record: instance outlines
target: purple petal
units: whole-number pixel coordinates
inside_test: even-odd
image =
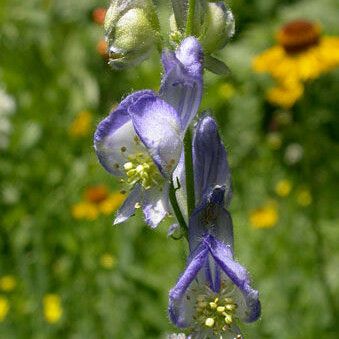
[[[163,175],[170,177],[174,170],[179,160],[182,147],[182,137],[179,118],[174,108],[152,93],[151,95],[143,96],[131,106],[129,108],[129,112],[133,122],[134,127],[139,137],[144,144]]]
[[[153,228],[157,227],[158,225],[163,219],[169,211],[168,200],[168,193],[169,185],[166,183],[161,191],[158,187],[150,188],[144,192],[143,205],[143,210],[146,221],[147,224]]]
[[[207,259],[208,249],[204,243],[201,243],[199,247],[192,253],[190,257],[189,262],[184,272],[177,282],[174,288],[170,290],[169,295],[169,315],[172,322],[177,326],[181,328],[188,327],[192,320],[192,314],[194,305],[194,301],[186,298],[189,288],[192,283],[196,278],[199,272],[205,264]]]
[[[231,217],[228,211],[224,209],[223,205],[224,189],[223,187],[216,186],[213,190],[204,195],[200,204],[192,213],[189,224],[189,244],[191,250],[195,248],[206,234],[210,234],[226,243],[233,251],[233,225]]]
[[[117,212],[116,217],[114,221],[114,225],[121,223],[125,221],[131,216],[134,214],[136,204],[141,202],[143,197],[142,196],[143,191],[142,193],[141,185],[137,184],[130,193],[128,197],[126,199],[123,204]]]
[[[231,248],[218,240],[211,236],[208,236],[205,240],[206,245],[208,246],[211,254],[215,261],[225,274],[239,290],[241,295],[241,300],[238,300],[238,307],[237,311],[240,319],[245,322],[252,322],[258,319],[260,315],[261,309],[259,298],[259,293],[250,286],[250,281],[247,270],[234,260]]]
[[[160,96],[167,102],[176,109],[179,114],[183,131],[184,132],[196,114],[200,105],[202,95],[203,83],[202,73],[203,67],[203,52],[198,40],[192,37],[187,37],[181,44],[175,53],[171,52],[164,52],[162,58],[165,71],[160,91]]]
[[[130,117],[128,113],[128,107],[140,98],[154,92],[148,90],[133,93],[124,99],[117,108],[110,113],[110,115],[100,122],[94,136],[94,147],[99,160],[103,167],[109,172],[117,176],[121,176],[122,174],[121,170],[122,166],[126,161],[126,157],[121,152],[121,147],[127,147],[127,153],[134,152],[135,142],[133,140],[136,134],[132,125]]]
[[[182,41],[180,45],[175,54],[177,58],[191,75],[198,77],[200,77],[202,73],[203,67],[203,51],[201,46],[199,42],[196,38],[192,37],[188,37]]]
[[[178,64],[178,60],[176,57],[175,52],[171,51],[172,50],[165,49],[162,54],[162,62],[165,73],[165,75],[171,71],[173,67],[174,67]]]
[[[209,116],[201,118],[196,126],[193,142],[193,157],[195,172],[195,189],[196,197],[201,197],[217,185],[225,187],[225,206],[228,206],[231,198],[231,177],[227,159],[227,154],[224,146],[219,136],[215,120]]]

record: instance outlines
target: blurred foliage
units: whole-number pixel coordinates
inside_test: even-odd
[[[102,27],[93,21],[92,13],[95,8],[108,5],[105,1],[76,0],[0,0],[0,90],[6,94],[0,95],[1,133],[6,133],[6,142],[1,142],[0,173],[0,338],[161,338],[172,329],[166,315],[167,293],[183,268],[186,249],[183,242],[166,239],[169,221],[153,231],[144,226],[140,214],[124,225],[112,228],[112,205],[102,205],[103,201],[88,194],[89,187],[105,186],[110,195],[119,189],[116,182],[97,162],[92,145],[92,136],[96,125],[122,97],[137,89],[159,87],[161,69],[158,54],[135,69],[119,73],[111,70],[96,48],[103,35]],[[233,72],[229,78],[222,78],[206,73],[205,97],[201,110],[210,109],[218,120],[229,155],[233,176],[234,197],[231,207],[235,228],[237,257],[251,272],[254,284],[260,292],[263,309],[261,321],[243,328],[246,338],[272,338],[287,339],[338,338],[337,318],[339,285],[338,277],[339,257],[338,245],[339,237],[337,206],[338,140],[338,113],[339,71],[333,71],[307,85],[303,98],[289,111],[270,106],[265,99],[265,91],[272,83],[270,77],[256,74],[251,69],[252,58],[274,43],[274,35],[280,25],[291,19],[302,18],[319,21],[327,35],[339,35],[337,0],[315,1],[242,0],[231,2],[238,24],[236,37],[219,57],[227,63]],[[74,212],[74,206],[89,199],[92,210],[101,211],[85,217]],[[163,27],[168,25],[168,2],[158,0]],[[9,106],[13,113],[4,113]]]

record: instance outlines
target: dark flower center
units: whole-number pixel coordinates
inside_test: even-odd
[[[311,47],[315,46],[319,43],[321,30],[319,25],[314,23],[302,20],[296,20],[287,24],[281,28],[277,35],[277,39],[280,45],[284,48],[286,52],[292,54],[299,53],[308,49]]]
[[[85,195],[85,199],[90,202],[97,204],[101,203],[103,201],[108,198],[109,193],[106,187],[101,185],[99,186],[91,187],[86,190]]]

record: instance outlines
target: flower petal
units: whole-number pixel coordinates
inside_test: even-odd
[[[201,243],[199,247],[191,254],[189,261],[186,268],[184,272],[177,282],[174,288],[170,290],[169,295],[169,315],[172,322],[177,326],[181,328],[188,327],[192,321],[192,317],[194,302],[193,304],[192,300],[187,299],[187,295],[189,288],[206,262],[208,253],[208,249],[205,244],[206,243]]]
[[[99,160],[102,165],[106,170],[114,175],[119,176],[123,174],[121,170],[122,166],[126,161],[126,155],[130,153],[136,152],[136,146],[134,139],[136,135],[128,111],[128,107],[134,103],[137,99],[154,92],[148,90],[133,93],[124,99],[117,108],[110,113],[110,115],[100,122],[94,136],[94,147]],[[126,146],[126,153],[122,155],[121,148]]]
[[[199,244],[201,240],[206,234],[210,234],[226,243],[233,251],[233,225],[231,217],[228,211],[224,209],[223,205],[224,197],[224,187],[216,186],[213,190],[204,195],[200,204],[193,212],[190,218],[189,227],[189,241],[190,249],[192,250]]]
[[[129,112],[135,129],[139,137],[146,147],[161,172],[165,176],[170,177],[174,170],[179,160],[182,148],[182,139],[180,127],[180,122],[176,111],[167,103],[155,95],[152,94],[147,96],[142,97],[129,107]]]
[[[138,183],[136,185],[130,193],[128,197],[126,199],[123,204],[117,212],[116,217],[114,221],[114,225],[121,223],[125,221],[131,216],[135,213],[136,204],[141,202],[143,197],[142,196],[143,192],[141,187]]]
[[[162,59],[165,71],[160,91],[160,96],[167,102],[174,107],[179,114],[183,131],[185,131],[197,112],[201,101],[203,85],[202,71],[203,69],[203,52],[198,40],[193,37],[185,38],[175,53],[167,51],[163,53]]]
[[[161,191],[158,187],[150,188],[144,192],[143,206],[143,210],[147,225],[148,224],[153,228],[157,227],[160,222],[161,222],[168,212],[169,208],[168,203],[168,195],[169,185],[166,183]]]
[[[201,118],[196,126],[193,142],[193,157],[195,172],[195,189],[196,197],[201,197],[217,185],[225,187],[225,206],[228,206],[231,199],[232,192],[231,189],[231,176],[227,160],[227,154],[224,146],[219,136],[215,120],[211,116],[206,116]]]
[[[243,322],[253,322],[259,318],[261,310],[258,291],[253,289],[250,285],[250,281],[247,270],[234,260],[231,248],[218,240],[211,236],[209,236],[204,240],[209,249],[211,254],[215,260],[215,261],[225,274],[232,282],[236,286],[239,293],[237,300],[238,307],[237,311],[237,315]]]

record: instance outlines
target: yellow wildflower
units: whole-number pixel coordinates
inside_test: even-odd
[[[334,68],[339,66],[339,37],[320,36],[321,30],[319,25],[311,22],[300,20],[296,20],[285,25],[277,34],[278,45],[272,47],[256,57],[253,61],[253,69],[258,72],[269,72],[279,85],[268,92],[268,100],[273,103],[285,108],[291,107],[303,94],[303,82],[314,79]]]
[[[281,197],[285,197],[288,196],[291,191],[292,187],[292,185],[290,181],[286,179],[282,180],[281,180],[276,184],[275,189],[276,194]]]
[[[71,210],[72,216],[76,219],[80,219],[95,220],[101,213],[106,215],[112,213],[117,210],[125,198],[123,194],[119,192],[115,192],[110,194],[107,188],[103,185],[100,185],[87,188],[84,194],[84,200],[73,205]]]
[[[219,96],[226,100],[228,100],[235,95],[235,89],[233,85],[227,82],[225,82],[221,84],[218,89]]]
[[[302,206],[305,207],[309,206],[312,202],[312,196],[310,191],[306,188],[301,188],[297,194],[297,203]]]
[[[272,150],[277,150],[281,147],[282,143],[282,139],[280,134],[277,132],[272,132],[267,135],[267,142],[270,148],[274,149]]]
[[[106,215],[108,215],[112,213],[118,209],[124,200],[125,199],[125,195],[121,194],[120,192],[116,192],[116,193],[111,194],[108,198],[101,202],[98,207],[99,207],[100,212],[101,212]]]
[[[96,205],[88,202],[81,202],[74,204],[72,207],[72,216],[76,219],[81,219],[94,220],[98,217],[99,213],[97,208]]]
[[[103,268],[107,269],[111,269],[116,266],[117,261],[115,257],[108,253],[104,253],[106,254],[101,255],[100,260],[100,264]]]
[[[301,82],[297,81],[288,81],[290,82],[281,83],[280,85],[273,87],[267,91],[266,97],[269,102],[277,105],[283,108],[288,109],[292,107],[298,99],[302,96],[304,91],[304,87]]]
[[[74,119],[70,126],[69,131],[70,135],[74,137],[83,137],[88,135],[91,129],[92,122],[93,118],[92,117],[92,113],[88,111],[80,111]]]
[[[16,280],[14,276],[11,275],[7,275],[0,278],[0,289],[6,292],[9,292],[16,288]]]
[[[4,321],[8,313],[10,307],[7,298],[0,296],[0,322]]]
[[[277,222],[278,220],[278,213],[276,203],[271,202],[267,202],[265,205],[252,211],[250,214],[250,222],[253,228],[270,228],[274,226]]]
[[[55,294],[47,294],[43,299],[43,309],[44,317],[47,322],[51,324],[57,323],[60,319],[62,317],[63,311],[61,304],[61,301],[59,296]]]

